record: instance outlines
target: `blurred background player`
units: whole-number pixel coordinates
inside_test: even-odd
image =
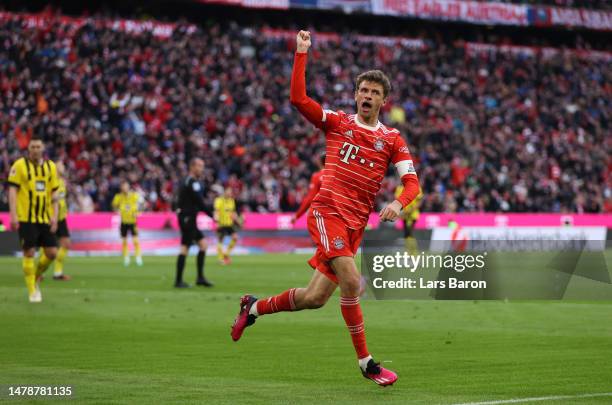
[[[405,247],[408,252],[416,255],[418,248],[417,242],[413,235],[413,228],[420,215],[420,203],[423,197],[423,193],[421,189],[416,198],[405,207],[403,209],[400,215],[402,222],[405,241]],[[402,193],[404,188],[402,184],[396,187],[394,195],[397,199]]]
[[[120,233],[122,240],[122,253],[124,260],[124,265],[127,266],[130,264],[130,258],[127,236],[129,232],[132,237],[135,258],[137,266],[143,266],[143,261],[141,255],[140,243],[138,238],[137,219],[139,212],[140,197],[138,193],[131,190],[129,182],[124,180],[120,185],[120,192],[115,195],[112,202],[112,207],[120,214],[121,218]]]
[[[56,163],[56,167],[59,183],[59,187],[57,191],[58,209],[58,224],[56,233],[56,237],[59,243],[59,247],[56,258],[54,262],[54,271],[53,280],[67,281],[72,278],[64,273],[64,261],[70,246],[70,235],[66,220],[67,212],[67,205],[66,201],[67,191],[65,180],[65,167],[62,161]],[[50,210],[50,215],[53,215],[53,208],[52,204],[49,208]]]
[[[192,158],[189,163],[189,170],[188,175],[182,182],[179,190],[177,211],[179,224],[181,235],[181,245],[179,254],[177,258],[175,284],[175,288],[187,288],[191,286],[183,281],[183,276],[186,259],[190,247],[193,242],[197,243],[199,250],[197,257],[197,274],[196,285],[212,288],[213,284],[204,277],[204,269],[207,245],[203,234],[197,226],[197,216],[200,211],[204,212],[212,218],[214,217],[212,210],[205,204],[204,195],[204,189],[200,182],[200,179],[204,171],[204,161],[199,158]]]
[[[231,336],[234,341],[239,340],[245,328],[255,323],[258,316],[285,311],[321,308],[336,289],[340,288],[340,309],[351,337],[362,375],[377,384],[384,386],[393,384],[397,379],[397,374],[375,362],[367,349],[364,320],[359,300],[361,278],[354,259],[370,214],[373,209],[375,197],[390,163],[394,164],[404,186],[402,194],[380,211],[381,221],[395,221],[403,207],[409,204],[419,194],[419,183],[409,150],[399,131],[384,125],[378,120],[381,107],[385,105],[391,88],[390,80],[380,70],[368,71],[358,76],[355,85],[354,99],[357,107],[357,114],[347,114],[342,111],[325,110],[306,94],[306,71],[307,53],[312,43],[309,31],[300,31],[296,37],[297,46],[291,80],[290,101],[304,117],[318,128],[325,131],[326,141],[325,175],[308,217],[308,230],[317,247],[316,254],[307,262],[316,270],[307,288],[292,288],[276,296],[260,299],[250,295],[242,296],[240,303],[240,311],[232,327]]]
[[[321,154],[319,159],[317,162],[318,170],[312,174],[310,181],[308,193],[304,198],[298,209],[290,222],[293,224],[308,210],[312,201],[315,197],[319,191],[321,186],[321,178],[323,174],[325,163],[325,154]]]
[[[241,224],[242,220],[239,208],[234,198],[230,187],[226,187],[222,196],[217,197],[214,201],[214,219],[217,224],[217,235],[218,239],[217,248],[218,256],[220,263],[227,265],[231,263],[230,254],[237,242],[237,229]],[[230,236],[231,238],[226,251],[223,251],[224,240],[226,236]]]
[[[20,242],[23,252],[22,266],[30,302],[37,303],[42,301],[42,296],[39,285],[38,279],[48,267],[57,255],[57,242],[56,238],[58,206],[56,192],[59,186],[59,182],[54,162],[43,159],[44,143],[39,137],[33,135],[28,144],[28,155],[19,159],[13,163],[8,177],[9,191],[9,204],[11,228],[18,230]],[[34,258],[37,247],[43,248],[36,266]],[[53,215],[50,214],[49,205],[53,206]]]

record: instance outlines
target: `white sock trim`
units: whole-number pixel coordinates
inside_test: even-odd
[[[258,312],[257,311],[257,301],[255,301],[250,308],[249,313],[250,315],[259,316]]]
[[[358,360],[359,365],[362,370],[365,371],[367,367],[368,362],[372,359],[372,356],[370,355],[366,357]]]

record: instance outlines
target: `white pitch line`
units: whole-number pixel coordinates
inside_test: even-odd
[[[542,401],[552,400],[575,399],[582,398],[605,397],[612,396],[612,391],[607,393],[595,393],[589,394],[571,395],[549,396],[541,397],[523,398],[503,400],[488,401],[482,402],[475,402],[456,404],[452,405],[489,405],[508,404],[529,402]]]

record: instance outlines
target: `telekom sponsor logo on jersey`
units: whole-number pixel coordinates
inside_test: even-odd
[[[348,142],[344,142],[344,143],[340,151],[340,155],[344,157],[340,161],[346,164],[350,164],[349,160],[355,160],[358,158],[358,154],[360,147],[352,144]],[[357,161],[361,164],[366,164],[366,159],[360,157]],[[369,161],[369,167],[374,167],[374,163]]]

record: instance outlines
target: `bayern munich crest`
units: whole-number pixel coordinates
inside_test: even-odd
[[[332,242],[334,247],[339,250],[340,248],[341,250],[344,246],[344,242],[342,238],[338,236],[339,237],[335,237]]]
[[[383,140],[379,138],[377,138],[374,142],[374,144],[373,145],[375,150],[379,152],[383,150],[385,145]]]

